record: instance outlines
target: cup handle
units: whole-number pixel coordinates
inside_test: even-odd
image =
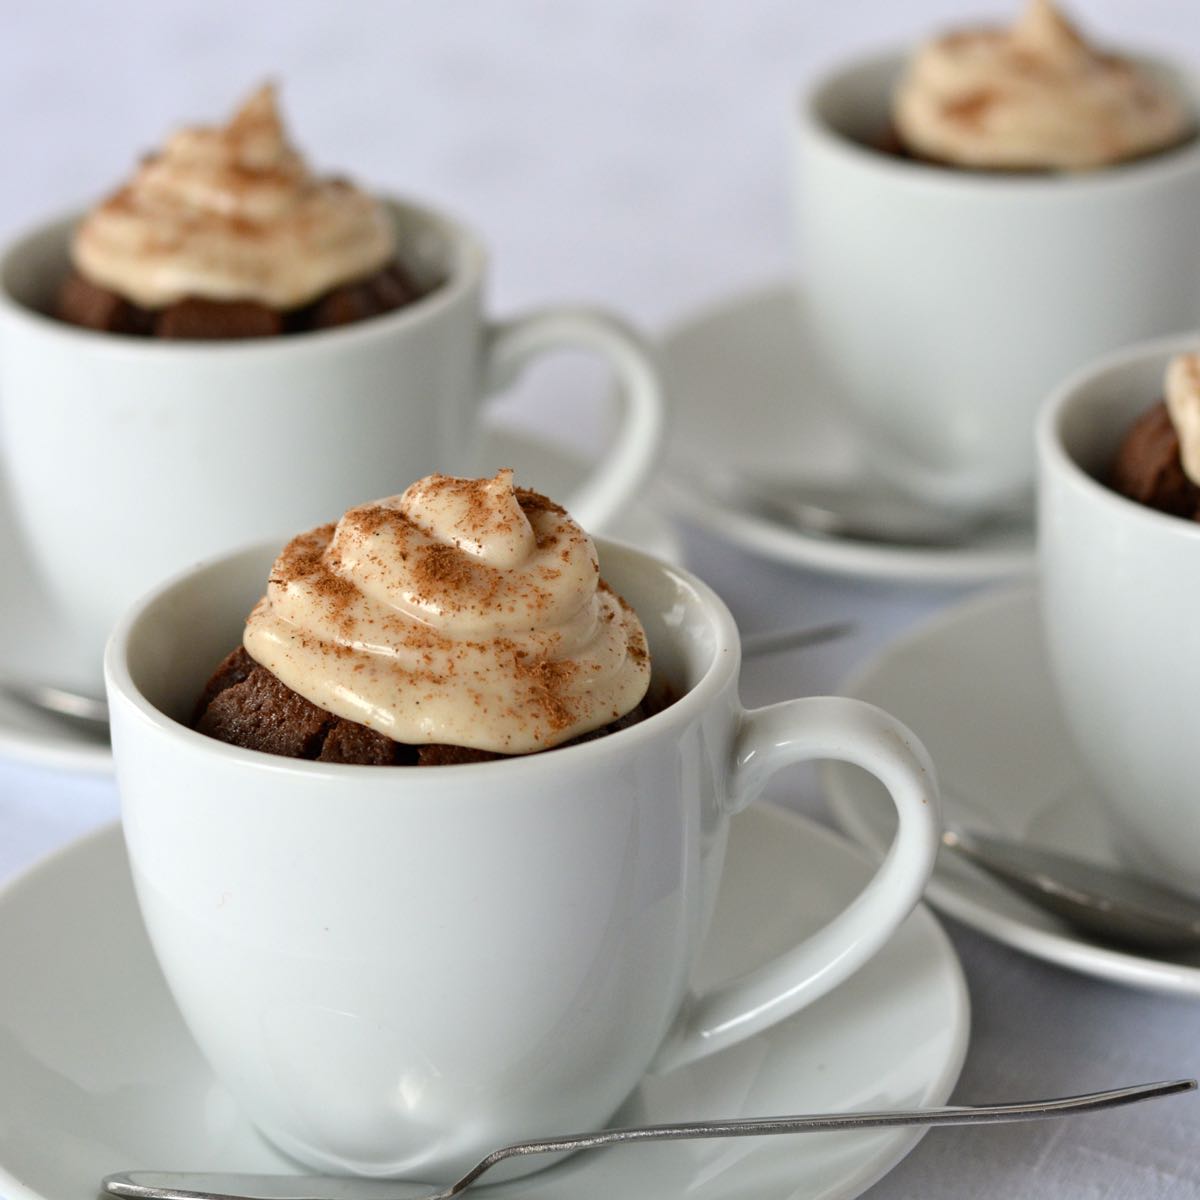
[[[919,900],[934,863],[940,834],[940,805],[934,768],[924,747],[905,726],[875,706],[847,698],[822,697],[795,700],[744,713],[734,744],[728,792],[731,811],[740,811],[759,794],[770,776],[787,764],[814,759],[831,758],[854,763],[876,775],[888,790],[899,817],[897,833],[886,858],[866,887],[844,910],[807,939],[764,964],[705,993],[690,995],[651,1068],[662,1072],[700,1058],[757,1033],[809,1005],[855,972],[884,945]]]
[[[622,402],[621,424],[614,442],[570,500],[571,515],[586,529],[599,531],[640,491],[657,459],[662,444],[665,422],[665,407],[661,377],[654,351],[636,331],[613,315],[589,309],[558,307],[528,314],[490,326],[485,347],[484,388],[486,395],[510,385],[528,360],[540,353],[566,347],[590,350],[609,360],[621,385],[617,390]]]

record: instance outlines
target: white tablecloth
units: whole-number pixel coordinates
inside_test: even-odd
[[[789,107],[796,85],[821,66],[866,45],[904,42],[928,26],[972,14],[972,6],[947,0],[755,0],[687,6],[659,0],[530,0],[450,5],[282,0],[255,6],[236,0],[77,6],[47,0],[6,10],[0,34],[0,139],[6,166],[0,197],[0,240],[43,216],[81,204],[111,184],[179,118],[216,118],[264,75],[280,79],[297,138],[318,164],[340,167],[377,186],[434,200],[481,229],[492,245],[497,312],[567,297],[606,303],[655,328],[731,291],[783,275],[791,266],[786,149]],[[966,1101],[1057,1093],[1200,1071],[1200,1004],[1130,991],[1035,962],[952,925],[950,931],[966,970],[974,1012],[973,1041],[956,1099]],[[1066,1124],[935,1133],[869,1194],[873,1197],[1200,1197],[1200,1100],[1184,1099]],[[845,642],[746,667],[744,693],[750,704],[835,689],[845,673],[901,629],[959,596],[958,591],[837,581],[761,562],[688,530],[688,561],[725,596],[746,631],[850,615],[862,631]],[[116,814],[112,783],[0,762],[0,880],[44,853]],[[1181,0],[1078,0],[1074,8],[1109,39],[1193,57],[1200,53],[1200,6]],[[544,369],[506,405],[512,418],[531,424],[591,430],[597,382],[569,365]],[[777,781],[772,796],[822,815],[806,775]]]

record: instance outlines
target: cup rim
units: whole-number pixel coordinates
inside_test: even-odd
[[[1148,507],[1117,492],[1084,469],[1065,446],[1062,435],[1062,425],[1068,411],[1076,403],[1082,404],[1087,389],[1101,377],[1133,366],[1161,359],[1165,368],[1166,361],[1175,354],[1200,350],[1200,333],[1169,335],[1118,349],[1079,368],[1058,385],[1044,400],[1036,418],[1034,439],[1042,472],[1053,472],[1109,512],[1114,519],[1144,523],[1147,528],[1192,540],[1200,539],[1200,524]]]
[[[482,239],[474,231],[447,213],[406,197],[384,193],[375,193],[391,213],[408,215],[439,230],[457,249],[454,271],[433,290],[399,309],[337,327],[263,338],[194,340],[176,340],[129,336],[74,326],[28,306],[11,293],[5,281],[11,259],[33,242],[49,235],[66,239],[86,211],[76,209],[27,228],[6,242],[0,253],[0,314],[42,337],[59,338],[77,351],[81,344],[114,357],[148,355],[157,359],[185,361],[193,356],[230,358],[319,352],[333,346],[374,340],[435,319],[480,287],[489,261]]]
[[[913,53],[912,45],[871,51],[844,59],[822,70],[800,88],[794,110],[800,133],[849,164],[931,189],[978,193],[1002,188],[1006,194],[1026,194],[1040,198],[1089,191],[1113,191],[1155,184],[1161,179],[1200,168],[1200,74],[1152,52],[1129,49],[1122,56],[1170,78],[1190,107],[1193,129],[1192,136],[1185,142],[1136,159],[1086,171],[995,172],[942,166],[891,156],[852,138],[832,126],[819,111],[824,94],[853,74],[890,67],[900,70]]]
[[[715,634],[712,658],[699,679],[689,689],[658,712],[628,728],[573,746],[558,746],[542,752],[479,763],[451,764],[420,773],[421,787],[439,787],[438,780],[457,787],[467,772],[482,785],[492,781],[511,782],[519,771],[532,783],[538,774],[556,769],[567,753],[578,768],[609,759],[616,744],[629,748],[666,734],[665,727],[688,725],[731,681],[736,682],[741,656],[737,625],[729,609],[711,587],[689,571],[615,539],[596,537],[594,541],[603,564],[605,553],[632,557],[645,568],[667,574],[699,597]],[[165,713],[148,699],[133,680],[129,665],[129,644],[145,614],[177,589],[186,587],[196,575],[251,555],[267,558],[279,552],[277,540],[257,542],[214,556],[172,575],[136,601],[114,628],[104,652],[104,678],[111,709],[116,701],[130,706],[142,724],[150,726],[157,737],[167,739],[182,753],[212,755],[234,768],[348,783],[351,778],[365,785],[399,783],[396,768],[295,759],[231,745],[202,734]]]

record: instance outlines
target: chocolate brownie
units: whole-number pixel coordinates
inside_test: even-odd
[[[1111,468],[1110,483],[1114,489],[1131,500],[1166,513],[1192,520],[1200,520],[1200,488],[1187,477],[1181,464],[1179,439],[1164,402],[1159,402],[1141,415],[1127,431],[1119,447]]]
[[[112,291],[91,282],[73,270],[60,289],[53,315],[65,322],[93,330],[142,337],[197,340],[225,340],[275,336],[336,327],[394,311],[420,298],[423,292],[397,260],[370,276],[335,288],[308,305],[284,312],[250,301],[219,301],[189,297],[156,311],[137,306]]]
[[[221,662],[200,695],[193,715],[192,728],[225,743],[281,756],[327,762],[379,765],[432,766],[484,762],[506,757],[494,752],[444,744],[413,745],[396,742],[360,724],[336,716],[297,695],[239,646]],[[600,728],[574,738],[562,745],[581,744],[634,725],[659,708],[646,699],[629,713]]]

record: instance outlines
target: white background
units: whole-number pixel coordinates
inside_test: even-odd
[[[248,89],[266,77],[279,80],[296,139],[320,167],[343,170],[378,188],[424,197],[450,209],[482,231],[495,251],[495,298],[503,308],[571,295],[615,305],[641,321],[663,322],[692,306],[787,269],[790,243],[785,149],[793,95],[813,72],[863,48],[904,43],[928,29],[981,12],[1003,18],[1017,4],[977,8],[965,0],[477,0],[473,3],[345,0],[81,3],[30,0],[6,4],[0,27],[0,142],[6,167],[0,198],[0,236],[102,194],[177,122],[222,119]],[[1191,0],[1091,0],[1074,8],[1106,40],[1200,58],[1200,7]]]
[[[498,312],[567,298],[605,303],[656,329],[706,303],[786,273],[792,264],[786,155],[789,114],[797,88],[818,69],[862,48],[908,42],[928,28],[985,12],[954,0],[731,0],[706,4],[643,0],[509,0],[497,3],[339,3],[299,0],[79,4],[8,0],[0,19],[0,237],[101,195],[178,121],[219,119],[266,76],[278,80],[296,139],[320,168],[341,170],[378,189],[414,195],[444,206],[483,232],[494,253],[493,299]],[[1200,1014],[1195,1003],[1143,995],[1043,966],[952,927],[968,973],[975,1013],[974,1044],[957,1098],[967,1101],[1053,1093],[1200,1071]],[[870,1195],[878,1197],[1200,1197],[1199,1103],[1185,1099],[1163,1107],[1068,1126],[935,1134]],[[898,628],[956,596],[948,591],[848,584],[761,564],[692,532],[686,537],[691,562],[724,593],[746,629],[769,627],[851,611],[867,623],[859,639],[747,674],[747,702],[835,688],[842,673]],[[116,810],[112,784],[0,763],[0,876]],[[1103,39],[1200,61],[1200,5],[1193,0],[1094,0],[1074,10]],[[590,427],[572,376],[551,371],[509,407],[523,422]]]

